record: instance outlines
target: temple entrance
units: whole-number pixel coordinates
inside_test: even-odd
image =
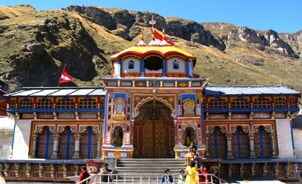
[[[134,157],[139,158],[174,158],[174,153],[173,148],[175,143],[173,118],[171,116],[171,110],[167,106],[160,102],[155,100],[153,101],[147,102],[141,107],[139,116],[135,119],[134,128]]]

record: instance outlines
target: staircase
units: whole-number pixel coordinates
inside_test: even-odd
[[[174,183],[176,183],[178,179],[179,172],[181,169],[185,169],[185,160],[179,160],[167,158],[159,159],[150,159],[127,159],[117,160],[115,169],[117,172],[117,174],[109,174],[104,177],[112,178],[110,182],[106,182],[102,181],[103,175],[98,175],[94,176],[90,183],[95,184],[110,184],[114,183],[149,184],[157,184],[161,183],[161,177],[163,176],[166,169],[170,169],[170,174],[173,178]],[[227,183],[222,180],[211,174],[208,174],[208,178],[207,182],[200,181],[199,184],[206,184]]]
[[[152,174],[157,175],[163,175],[163,174],[166,169],[170,169],[170,173],[173,174],[178,174],[181,169],[185,169],[185,160],[179,160],[167,158],[163,158],[165,159],[123,159],[118,161],[117,164],[116,170],[118,171],[118,174],[125,175],[148,175]]]

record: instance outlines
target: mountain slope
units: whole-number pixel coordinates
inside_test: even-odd
[[[146,40],[150,40],[149,22],[152,17],[157,21],[156,28],[163,29],[176,41],[177,45],[191,52],[198,57],[195,73],[208,78],[210,83],[227,85],[236,84],[284,84],[302,90],[302,65],[300,57],[302,49],[301,33],[284,33],[280,34],[272,30],[264,31],[258,31],[245,27],[241,27],[224,23],[200,23],[173,17],[165,17],[149,12],[138,12],[116,9],[108,9],[93,7],[72,6],[63,10],[47,11],[37,11],[29,6],[18,6],[16,7],[0,7],[0,49],[0,78],[9,83],[12,89],[23,86],[55,86],[63,66],[67,66],[71,73],[76,79],[75,83],[80,86],[91,85],[100,85],[100,80],[102,76],[110,74],[110,65],[109,56],[128,47],[136,44],[142,33]]]

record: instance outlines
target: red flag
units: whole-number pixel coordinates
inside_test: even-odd
[[[64,68],[59,79],[59,85],[67,83],[72,82],[73,78],[68,72],[67,68],[65,66]]]
[[[171,39],[162,32],[156,29],[157,28],[152,28],[153,39],[156,39],[162,41],[166,41],[168,44],[173,45],[175,44]]]

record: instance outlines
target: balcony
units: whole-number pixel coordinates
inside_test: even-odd
[[[259,113],[269,113],[273,112],[273,107],[253,107],[252,110],[252,112]]]
[[[279,113],[287,113],[288,111],[289,110],[287,105],[282,105],[284,106],[275,106],[274,108],[274,112]]]
[[[75,108],[71,107],[72,108],[55,108],[55,112],[60,113],[71,113],[76,112]]]
[[[300,112],[298,111],[300,110],[299,106],[295,105],[291,105],[293,106],[289,106],[288,111],[292,113]]]
[[[95,107],[86,107],[84,108],[79,108],[78,107],[77,112],[83,113],[87,112],[90,113],[97,113],[103,111],[103,109]]]
[[[18,108],[17,111],[19,113],[33,113],[34,112],[34,108],[30,107],[26,107],[22,108]]]
[[[37,107],[39,108],[35,108],[35,112],[40,113],[53,113],[54,112],[54,108],[48,107]]]
[[[228,113],[229,112],[229,108],[225,107],[210,107],[206,109],[206,112],[211,113]]]
[[[251,107],[247,106],[248,107],[232,107],[230,108],[230,112],[235,113],[250,113],[251,111]]]

